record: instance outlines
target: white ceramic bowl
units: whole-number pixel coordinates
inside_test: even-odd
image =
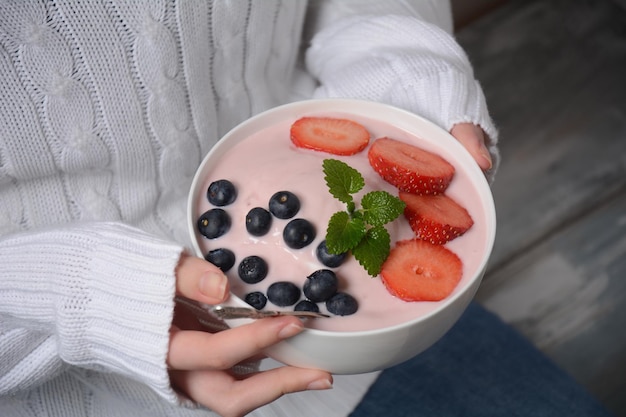
[[[228,132],[203,160],[194,178],[188,201],[188,224],[196,255],[203,257],[202,251],[198,243],[199,236],[195,227],[198,215],[196,202],[206,191],[201,187],[213,164],[233,146],[263,128],[285,120],[295,120],[303,116],[321,113],[335,112],[376,119],[405,130],[428,141],[434,141],[444,146],[457,165],[462,167],[476,188],[485,208],[486,230],[485,250],[481,255],[479,266],[471,277],[464,279],[464,286],[442,301],[435,310],[426,315],[399,325],[376,330],[349,332],[333,332],[307,328],[299,335],[276,345],[266,351],[267,355],[283,363],[300,367],[319,368],[337,374],[353,374],[369,372],[386,368],[410,359],[435,343],[453,326],[473,298],[481,282],[495,240],[496,218],[493,197],[485,177],[467,151],[449,133],[430,122],[409,112],[390,106],[367,101],[344,99],[324,99],[297,102],[274,108],[249,119]],[[248,306],[244,301],[232,294],[228,305]],[[240,319],[228,321],[229,326],[238,326],[248,321]]]

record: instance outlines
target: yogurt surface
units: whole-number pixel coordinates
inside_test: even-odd
[[[370,166],[367,157],[368,148],[355,155],[346,157],[294,147],[290,139],[290,128],[294,120],[286,120],[258,131],[236,145],[213,164],[201,187],[200,197],[196,204],[196,212],[200,214],[214,207],[206,199],[206,190],[211,182],[226,178],[236,186],[238,194],[235,203],[222,207],[230,216],[233,223],[228,233],[216,239],[198,238],[198,243],[204,254],[216,248],[228,248],[236,254],[235,266],[228,272],[232,293],[243,299],[248,292],[265,291],[275,281],[291,281],[302,288],[307,276],[319,269],[328,268],[317,260],[315,250],[324,237],[329,218],[336,212],[345,210],[345,205],[330,195],[324,180],[322,161],[328,158],[342,160],[360,172],[365,180],[365,188],[354,197],[359,207],[361,195],[373,190],[384,190],[397,196],[397,189],[383,180]],[[347,292],[358,300],[359,309],[355,314],[307,321],[307,327],[322,330],[347,332],[379,329],[399,324],[432,312],[442,302],[406,302],[389,294],[379,277],[370,277],[353,257],[349,256],[339,268],[332,268],[339,280],[339,291]],[[334,113],[321,116],[348,118],[362,124],[371,134],[370,146],[375,138],[386,136],[413,144],[440,155],[456,167],[455,177],[445,193],[467,209],[475,224],[463,235],[445,245],[463,261],[463,277],[451,296],[465,286],[479,268],[487,245],[485,209],[476,189],[462,169],[444,148],[423,140],[405,131],[379,121],[363,117]],[[268,208],[270,196],[279,191],[292,191],[301,201],[301,209],[294,218],[305,218],[316,226],[316,238],[309,246],[295,250],[285,245],[282,236],[283,227],[292,219],[284,220],[273,218],[270,232],[260,237],[251,236],[245,228],[245,218],[250,209],[257,207]],[[251,285],[243,282],[237,275],[237,265],[245,256],[256,255],[266,260],[269,266],[268,276],[259,283]],[[392,249],[396,241],[413,238],[414,234],[403,215],[385,226],[391,235]],[[279,309],[268,301],[266,309]],[[324,305],[320,303],[320,311],[326,312]]]

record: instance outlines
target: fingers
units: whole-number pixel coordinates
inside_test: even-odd
[[[332,388],[333,380],[331,375],[325,371],[292,367],[280,367],[256,374],[239,382],[236,386],[237,395],[243,398],[241,399],[240,406],[248,411],[258,408],[259,404],[266,404],[276,400],[285,394],[309,390],[324,390]]]
[[[328,389],[332,387],[332,376],[325,371],[290,367],[281,367],[255,374],[238,377],[234,376],[230,370],[233,366],[259,354],[263,349],[280,341],[300,333],[303,329],[303,323],[295,317],[276,317],[259,320],[252,323],[213,334],[197,331],[184,331],[172,326],[168,356],[168,363],[173,384],[192,399],[227,417],[239,417],[288,393],[306,390]]]
[[[182,331],[176,328],[171,330],[168,358],[168,364],[170,368],[179,370],[210,369],[220,370],[227,369],[251,357],[257,356],[262,350],[284,339],[294,336],[303,330],[303,323],[295,317],[280,317],[258,320],[249,324],[213,334],[199,331]]]
[[[183,254],[176,269],[176,286],[178,294],[191,299],[209,304],[219,304],[227,299],[229,291],[228,280],[221,270],[217,267],[203,259]]]
[[[287,393],[311,389],[329,389],[332,385],[332,376],[325,371],[287,367],[283,367],[239,378],[235,377],[229,370],[235,365],[260,355],[265,348],[303,331],[303,323],[295,317],[281,317],[258,320],[246,325],[216,333],[198,332],[192,313],[178,307],[170,334],[170,343],[167,360],[173,384],[192,399],[210,408],[225,417],[239,417],[278,398]],[[176,269],[176,287],[178,295],[209,304],[217,304],[226,300],[229,293],[228,281],[220,269],[202,259],[183,254]],[[181,330],[180,325],[184,328],[193,330]]]
[[[467,149],[483,171],[489,170],[492,166],[492,160],[488,150],[485,144],[485,134],[481,127],[478,126],[471,123],[460,123],[453,126],[450,133]]]
[[[285,394],[307,390],[315,390],[328,389],[332,387],[332,377],[329,373],[319,370],[290,367],[281,367],[251,375],[239,380],[228,373],[216,371],[184,371],[171,373],[171,377],[174,384],[193,399],[225,417],[238,417],[243,416],[255,409],[273,401]]]

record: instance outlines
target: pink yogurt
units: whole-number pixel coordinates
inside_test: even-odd
[[[365,188],[361,194],[373,190],[385,190],[397,196],[397,189],[383,180],[370,166],[367,157],[367,148],[356,155],[345,157],[294,147],[289,136],[290,126],[296,119],[282,122],[259,131],[236,145],[214,164],[202,186],[196,212],[201,214],[213,207],[206,198],[206,190],[211,182],[220,179],[229,179],[238,190],[237,200],[231,205],[223,207],[231,216],[232,226],[229,232],[216,239],[200,238],[198,243],[203,253],[218,248],[228,248],[236,254],[236,264],[228,273],[232,293],[243,299],[250,291],[266,291],[272,282],[290,280],[301,288],[307,276],[316,270],[326,268],[315,256],[315,249],[324,238],[327,223],[333,213],[345,210],[345,205],[331,196],[325,183],[322,168],[322,159],[331,158],[342,160],[360,172],[365,180]],[[346,332],[379,329],[403,323],[434,311],[441,302],[406,302],[393,296],[387,291],[379,277],[370,277],[351,255],[339,268],[333,268],[340,281],[340,291],[344,291],[358,299],[359,310],[353,315],[311,320],[307,321],[307,327],[321,330]],[[486,250],[487,239],[485,209],[476,189],[462,169],[446,151],[405,131],[372,119],[351,115],[335,114],[322,116],[345,117],[360,123],[371,133],[372,139],[385,136],[414,144],[442,156],[456,167],[456,174],[446,193],[466,208],[474,220],[474,226],[462,236],[445,245],[460,257],[464,264],[463,277],[455,292],[463,288],[476,273]],[[262,237],[250,236],[245,227],[245,216],[254,206],[267,208],[270,197],[277,191],[292,191],[301,200],[301,208],[295,218],[304,218],[315,224],[317,231],[316,239],[307,247],[297,250],[289,248],[282,240],[282,229],[290,221],[274,218],[270,232]],[[237,265],[245,256],[256,255],[265,259],[269,266],[268,276],[258,284],[248,285],[237,276]],[[399,240],[411,239],[414,235],[404,217],[386,225],[393,243]],[[265,309],[276,309],[269,301]],[[320,303],[320,311],[326,312],[325,307]]]

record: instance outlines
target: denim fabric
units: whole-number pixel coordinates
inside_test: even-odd
[[[460,417],[519,416],[546,417],[611,416],[608,412],[578,384],[512,328],[476,303],[472,303],[456,325],[435,345],[413,359],[384,371],[379,377],[350,416],[354,417],[451,416]]]

